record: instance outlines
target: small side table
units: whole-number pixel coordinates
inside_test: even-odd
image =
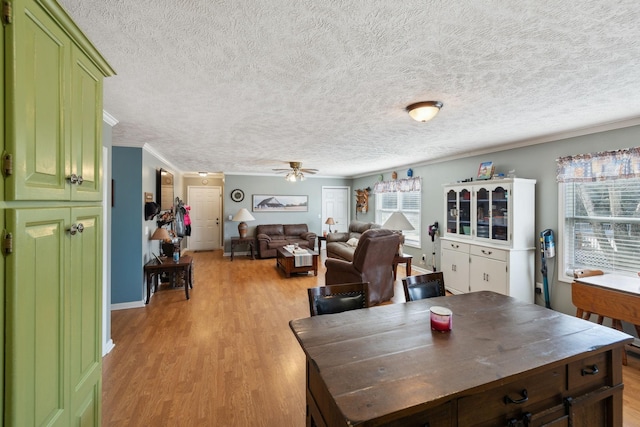
[[[234,250],[236,245],[241,244],[246,244],[250,252],[251,259],[255,260],[254,251],[255,241],[255,237],[231,237],[231,261],[235,260],[234,259]]]
[[[184,273],[185,284],[184,284],[186,299],[190,299],[189,289],[193,287],[193,262],[192,257],[188,255],[183,255],[176,263],[171,257],[163,258],[161,264],[155,259],[153,259],[144,265],[144,271],[146,278],[146,284],[147,292],[145,304],[149,303],[152,281],[153,279],[154,292],[157,291],[161,273],[165,272],[172,274],[173,279],[172,282],[175,283],[175,275],[180,272]]]
[[[394,280],[396,279],[397,275],[397,268],[398,264],[405,264],[406,266],[406,276],[410,276],[411,274],[411,270],[412,256],[410,255],[396,255],[396,256],[393,262],[393,272]]]
[[[326,241],[326,236],[321,235],[317,235],[318,247],[318,251],[319,253],[322,249],[322,244],[323,240],[325,243]],[[326,247],[326,242],[325,244]]]

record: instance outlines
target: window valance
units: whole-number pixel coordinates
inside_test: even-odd
[[[408,192],[421,191],[421,177],[416,177],[414,178],[410,178],[397,180],[385,181],[377,182],[374,186],[374,193],[401,192]]]
[[[595,181],[610,180],[629,178],[640,177],[640,147],[626,149],[568,156],[557,159],[557,182]]]

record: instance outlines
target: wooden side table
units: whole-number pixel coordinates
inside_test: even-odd
[[[397,275],[397,268],[398,264],[405,264],[406,266],[406,276],[410,276],[411,274],[411,270],[412,256],[410,255],[396,255],[393,262],[393,270],[394,280],[396,279]]]
[[[193,262],[192,257],[188,255],[183,255],[177,263],[170,257],[163,258],[161,264],[155,259],[153,259],[144,265],[144,271],[146,278],[146,286],[147,292],[145,301],[145,305],[149,303],[151,290],[151,284],[153,279],[154,291],[157,291],[160,276],[162,272],[172,274],[174,283],[175,281],[175,275],[181,272],[184,272],[185,286],[184,284],[186,299],[190,299],[189,289],[193,287]]]
[[[246,244],[250,252],[251,259],[255,260],[254,251],[255,241],[255,237],[231,237],[231,261],[235,260],[234,259],[234,250],[236,245],[242,244]]]
[[[326,236],[321,235],[317,235],[318,252],[320,252],[322,249],[322,244],[323,240],[325,243],[326,241]],[[325,244],[326,247],[326,242]]]

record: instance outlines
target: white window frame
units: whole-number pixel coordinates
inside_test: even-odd
[[[566,185],[570,185],[573,183],[567,183],[559,182],[558,187],[558,235],[556,240],[558,241],[558,251],[557,255],[558,261],[558,280],[565,282],[573,282],[573,277],[571,267],[567,261],[568,254],[567,239],[569,238],[574,239],[574,236],[566,236],[565,220],[569,214],[565,209],[567,196]],[[606,272],[637,277],[635,272],[624,270],[608,270],[598,266],[592,268],[601,269]],[[612,222],[632,223],[636,223],[640,222],[640,218],[630,217],[620,217],[619,219],[612,218]],[[613,181],[601,181],[604,183]],[[640,186],[640,182],[637,184]]]
[[[404,213],[414,227],[414,230],[408,231],[402,231],[405,238],[404,246],[421,249],[421,243],[422,239],[421,234],[421,191],[412,191],[408,192],[388,192],[376,194],[376,199],[375,222],[382,225],[392,213],[398,211]],[[412,209],[402,208],[402,197],[408,194],[417,195],[418,206],[417,209]],[[383,196],[390,197],[390,195],[396,195],[397,199],[396,204],[396,208],[392,209],[382,209]]]

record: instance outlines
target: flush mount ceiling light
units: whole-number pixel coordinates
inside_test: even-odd
[[[426,101],[412,104],[406,107],[406,109],[411,117],[412,118],[417,121],[426,122],[434,118],[438,113],[442,107],[443,103],[439,101]]]

